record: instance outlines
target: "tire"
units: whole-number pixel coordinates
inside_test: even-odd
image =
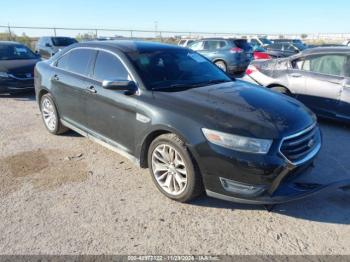
[[[286,88],[282,86],[273,86],[275,87],[271,87],[270,89],[276,92],[284,94],[290,96],[290,93],[287,88]]]
[[[216,60],[215,65],[225,72],[227,72],[227,66],[225,62],[220,60],[221,61],[217,61]]]
[[[156,138],[151,144],[148,151],[148,165],[153,180],[159,191],[169,198],[179,202],[188,202],[201,194],[203,190],[202,180],[199,171],[184,142],[179,137],[174,134],[165,134]]]
[[[40,108],[43,121],[46,128],[51,134],[58,135],[68,131],[68,130],[69,129],[62,125],[59,116],[56,106],[52,97],[50,93],[43,95],[40,100]]]

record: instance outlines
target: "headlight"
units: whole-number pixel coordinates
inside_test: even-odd
[[[226,148],[231,149],[238,151],[259,154],[267,154],[272,144],[272,140],[252,138],[235,135],[221,132],[207,129],[203,128],[202,131],[207,140],[212,143]]]
[[[8,73],[4,72],[0,72],[0,78],[9,78],[9,77]]]

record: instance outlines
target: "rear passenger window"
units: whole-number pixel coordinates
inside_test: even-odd
[[[195,51],[203,50],[203,41],[198,41],[200,42],[196,42],[192,44],[191,44],[190,48]]]
[[[106,52],[99,52],[95,63],[94,73],[94,77],[95,79],[100,81],[107,80],[125,80],[129,79],[129,75],[128,72],[124,66],[119,59],[115,56]]]
[[[214,40],[210,41],[205,41],[204,49],[207,50],[214,50],[219,49],[225,46],[226,45],[225,41],[221,41]]]
[[[57,64],[55,65],[59,68],[62,69],[78,74],[86,76],[89,74],[89,68],[91,59],[92,59],[95,52],[91,50],[85,49],[77,49],[71,51],[58,60]]]
[[[61,68],[59,69],[67,70],[68,66],[68,64],[69,54],[67,54],[65,55],[59,59],[56,63],[56,67]]]

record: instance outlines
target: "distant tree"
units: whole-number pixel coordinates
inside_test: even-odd
[[[96,37],[95,33],[90,32],[88,33],[82,33],[84,34],[79,33],[76,37],[77,40],[80,41],[92,40],[97,38],[97,35]]]
[[[280,34],[282,35],[279,35],[279,39],[284,39],[284,35]]]
[[[309,36],[306,34],[301,34],[301,38],[304,39],[305,39]]]
[[[21,43],[27,46],[32,49],[34,48],[35,40],[36,39],[31,38],[24,33],[20,36],[17,36],[14,32],[8,33],[10,32],[3,32],[5,33],[0,33],[0,40],[5,41],[13,41]]]

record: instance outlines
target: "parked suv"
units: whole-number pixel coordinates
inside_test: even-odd
[[[120,41],[92,42],[74,45],[65,49],[52,59],[37,64],[35,74],[36,95],[46,129],[53,134],[60,134],[70,128],[109,148],[121,153],[142,167],[148,167],[155,185],[165,196],[178,201],[187,202],[205,191],[210,196],[237,202],[256,204],[278,203],[298,199],[325,187],[314,183],[308,187],[307,175],[321,147],[320,131],[313,113],[296,100],[239,80],[233,80],[212,63],[194,51],[172,45],[124,40]]]
[[[191,44],[189,48],[198,52],[209,59],[218,66],[222,70],[231,74],[239,73],[244,72],[253,58],[253,52],[252,47],[248,44],[246,39],[232,39],[214,38],[209,39],[205,39],[199,40]]]
[[[36,45],[35,52],[39,54],[42,58],[47,59],[48,59],[62,49],[72,44],[77,43],[77,40],[73,38],[67,37],[40,37]]]
[[[321,48],[315,48],[309,49],[295,56],[284,59],[264,61],[253,61],[247,71],[247,75],[257,83],[272,89],[295,97],[304,103],[315,112],[320,115],[325,117],[339,119],[350,122],[350,48],[346,47],[325,47]]]

